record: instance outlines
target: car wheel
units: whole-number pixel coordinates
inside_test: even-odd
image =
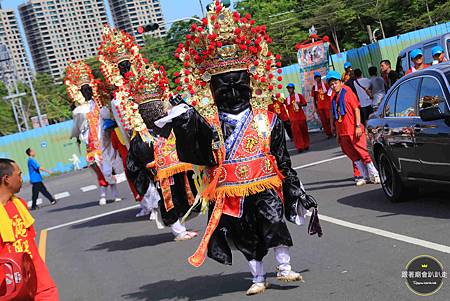
[[[407,196],[404,183],[402,181],[399,175],[388,156],[384,152],[380,152],[378,158],[379,171],[381,183],[384,192],[388,199],[392,202],[399,202],[405,200]]]

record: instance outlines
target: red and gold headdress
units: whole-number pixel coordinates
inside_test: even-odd
[[[137,69],[137,75],[132,74],[125,79],[125,84],[117,91],[115,96],[119,103],[117,108],[123,123],[128,123],[131,129],[139,133],[142,139],[148,142],[152,142],[153,138],[149,132],[138,110],[139,104],[141,104],[156,100],[163,101],[168,101],[171,94],[169,88],[169,84],[166,73],[163,66],[158,66],[157,62],[151,63],[145,63],[143,60]]]
[[[108,25],[104,25],[102,41],[98,49],[98,59],[101,63],[101,70],[109,84],[121,87],[124,83],[123,78],[120,74],[118,64],[123,61],[129,60],[132,66],[130,71],[136,73],[136,66],[139,65],[142,60],[139,47],[135,42],[133,37],[127,33],[114,28],[109,27]]]
[[[234,12],[222,5],[220,1],[215,1],[215,5],[211,7],[207,17],[202,20],[202,26],[192,24],[191,33],[187,35],[185,44],[180,44],[175,55],[183,62],[184,66],[176,80],[179,85],[176,90],[180,91],[184,90],[189,93],[188,102],[193,106],[206,118],[210,121],[216,114],[216,110],[209,87],[208,83],[213,75],[232,71],[247,70],[251,77],[251,83],[253,94],[251,101],[252,108],[266,110],[271,101],[272,97],[280,97],[276,91],[282,78],[276,74],[277,68],[281,66],[279,55],[274,55],[269,51],[268,46],[272,41],[266,32],[266,26],[255,26],[249,14],[242,17],[238,12]]]
[[[89,125],[89,132],[88,143],[86,147],[87,151],[86,160],[91,163],[101,159],[101,148],[98,131],[99,119],[99,113],[102,106],[101,97],[99,93],[99,80],[95,80],[90,67],[84,62],[80,60],[76,62],[69,61],[66,70],[66,74],[65,83],[67,87],[67,92],[72,101],[79,105],[87,105],[86,101],[80,90],[83,85],[89,85],[92,90],[92,97],[95,104],[86,115]]]
[[[76,62],[69,61],[66,70],[66,76],[64,81],[67,87],[67,92],[72,101],[78,105],[82,105],[86,102],[85,99],[81,93],[80,89],[83,85],[88,84],[92,89],[93,95],[93,99],[100,108],[101,104],[98,95],[98,89],[97,82],[94,78],[91,68],[83,61],[80,60]]]

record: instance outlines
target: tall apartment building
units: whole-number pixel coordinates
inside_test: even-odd
[[[97,55],[97,48],[100,43],[103,25],[108,23],[104,0],[31,0],[19,6],[19,10],[36,71],[49,73],[56,80],[61,79],[68,60],[85,59]]]
[[[125,31],[134,36],[137,42],[142,45],[144,41],[143,36],[137,33],[137,27],[151,23],[158,23],[160,27],[155,31],[147,34],[158,37],[166,35],[166,28],[164,23],[164,19],[160,2],[160,0],[109,0],[109,3],[113,18],[114,23],[116,27]]]
[[[27,79],[26,72],[30,73],[30,69],[25,50],[23,40],[20,34],[17,19],[15,14],[13,10],[9,9],[2,9],[0,4],[0,42],[6,45],[9,51],[10,56],[13,61],[9,66],[16,66],[17,77],[21,81],[26,81]],[[5,80],[9,81],[14,74],[14,70],[10,70],[11,72]]]

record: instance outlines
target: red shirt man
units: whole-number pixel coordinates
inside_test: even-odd
[[[328,85],[324,83],[321,79],[321,74],[318,72],[314,72],[314,83],[312,88],[311,95],[314,101],[314,105],[317,113],[321,121],[323,129],[325,133],[329,138],[332,137],[332,133],[331,129],[330,118],[331,102],[330,98],[327,94],[328,90]]]
[[[305,114],[302,108],[308,105],[304,97],[300,94],[295,92],[295,86],[292,82],[287,85],[287,89],[290,95],[286,99],[286,105],[288,110],[289,116],[291,122],[291,126],[294,143],[298,151],[302,152],[309,149],[310,144],[309,137],[308,128]]]
[[[332,127],[336,132],[337,138],[342,150],[357,167],[363,178],[356,182],[357,186],[361,186],[369,182],[376,183],[380,183],[380,179],[377,171],[369,155],[367,148],[366,137],[364,128],[361,123],[360,110],[360,105],[356,96],[351,89],[342,83],[339,73],[335,71],[329,71],[327,75],[327,81],[334,93],[332,101],[332,109],[331,113]]]
[[[430,65],[424,63],[423,57],[423,53],[421,49],[414,49],[414,50],[410,52],[410,56],[411,60],[414,64],[414,66],[407,70],[405,74],[405,75],[416,71],[422,69],[429,67]]]
[[[37,246],[35,242],[35,231],[33,225],[34,220],[29,213],[25,202],[15,197],[14,194],[19,192],[22,184],[20,169],[14,161],[2,158],[0,161],[0,222],[1,231],[0,240],[0,252],[13,253],[17,254],[26,253],[31,256],[35,267],[37,280],[37,292],[34,301],[59,301],[57,288],[45,264],[39,254]]]
[[[289,138],[293,139],[292,138],[291,124],[289,120],[289,116],[286,110],[285,103],[284,105],[284,100],[274,99],[272,105],[271,103],[268,107],[269,111],[276,113],[278,117],[282,120],[283,124],[284,127],[289,137]]]

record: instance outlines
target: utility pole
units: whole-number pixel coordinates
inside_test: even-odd
[[[29,129],[28,118],[24,109],[22,101],[22,97],[26,96],[26,93],[19,93],[17,82],[17,73],[15,64],[13,60],[10,55],[8,48],[4,44],[0,44],[0,66],[1,80],[4,82],[8,89],[8,96],[2,98],[6,101],[9,101],[12,107],[13,112],[14,116],[19,132],[25,131]],[[14,89],[16,94],[12,90]]]
[[[201,9],[203,17],[205,17],[204,6],[203,8],[202,0],[199,0],[199,2]]]

